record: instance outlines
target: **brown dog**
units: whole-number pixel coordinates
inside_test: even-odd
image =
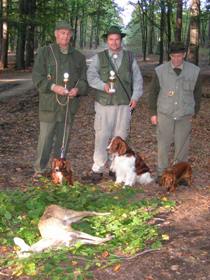
[[[73,185],[73,175],[70,161],[65,159],[66,158],[54,158],[52,162],[51,178],[53,183],[56,184],[62,184],[66,181],[69,185]]]
[[[190,186],[191,186],[192,182],[192,169],[189,163],[185,162],[179,162],[171,167],[166,169],[163,173],[160,180],[160,186],[162,186],[166,188],[168,192],[174,192],[176,189],[179,182],[183,180]]]

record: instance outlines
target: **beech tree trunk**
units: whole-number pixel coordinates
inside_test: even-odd
[[[172,8],[171,1],[167,1],[167,40],[168,46],[167,44],[168,59],[169,61],[169,54],[168,49],[169,51],[169,45],[171,41],[171,20]]]
[[[160,2],[161,7],[161,11],[160,28],[160,34],[159,49],[160,53],[159,60],[159,64],[162,64],[163,63],[164,55],[164,33],[165,17],[165,1],[163,0],[161,0],[161,4]]]
[[[2,16],[1,33],[1,50],[0,54],[1,54],[0,58],[2,67],[5,68],[8,66],[8,17],[8,2],[7,0],[3,0],[1,4],[2,6]]]
[[[182,16],[183,4],[183,0],[177,0],[177,6],[176,19],[176,23],[175,38],[176,41],[181,41],[182,39]]]
[[[189,44],[187,56],[189,61],[197,65],[198,65],[199,59],[199,41],[200,21],[200,0],[193,0],[191,1],[190,12],[190,17],[189,36]]]

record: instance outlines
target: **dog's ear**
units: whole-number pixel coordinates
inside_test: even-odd
[[[160,177],[158,184],[159,182],[159,186],[164,186],[165,182],[164,183],[165,179],[163,175],[162,174],[161,179]]]
[[[52,169],[55,169],[57,161],[57,159],[55,157],[52,161]]]
[[[128,148],[128,147],[127,143],[123,140],[122,139],[119,143],[119,147],[118,152],[119,155],[123,155],[127,152]]]
[[[71,164],[70,160],[66,160],[66,170],[69,174],[70,173],[72,172]]]

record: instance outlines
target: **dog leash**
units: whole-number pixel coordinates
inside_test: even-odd
[[[64,154],[65,148],[67,143],[65,143],[66,141],[65,137],[66,138],[67,122],[69,107],[69,101],[70,99],[68,95],[67,99],[66,110],[65,115],[64,130],[62,142],[61,151],[61,158],[64,158]]]
[[[67,143],[65,138],[66,138],[67,123],[69,108],[70,98],[71,97],[67,96],[66,109],[65,115],[64,130],[62,142],[61,151],[61,158],[64,158],[64,153],[66,146]],[[75,88],[77,85],[79,81],[78,79],[73,88]]]

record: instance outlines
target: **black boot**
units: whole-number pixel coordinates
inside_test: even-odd
[[[116,176],[115,172],[114,172],[110,170],[109,173],[109,177],[110,177],[112,181],[116,181]]]

